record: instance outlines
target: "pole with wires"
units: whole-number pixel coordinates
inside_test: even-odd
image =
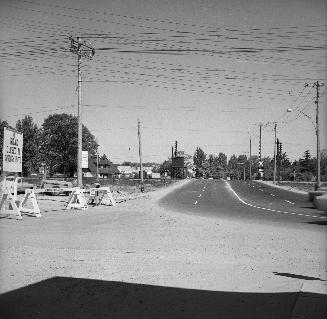
[[[274,166],[273,179],[274,185],[276,182],[276,145],[277,147],[276,140],[276,136],[277,124],[275,121],[274,128]]]
[[[316,88],[316,102],[315,100],[316,108],[316,132],[317,146],[316,144],[317,154],[317,165],[316,170],[317,172],[315,188],[316,190],[320,188],[321,184],[320,175],[320,140],[319,121],[319,91],[320,87],[324,85],[323,83],[319,83],[319,81],[318,81],[314,83],[314,87]]]
[[[76,40],[72,37],[70,37],[71,44],[70,48],[70,52],[77,54],[77,58],[78,66],[77,64],[78,76],[78,140],[77,163],[77,186],[82,188],[82,92],[82,88],[81,83],[82,85],[81,68],[81,59],[84,58],[92,59],[95,53],[95,49],[88,45],[82,42],[79,36]]]
[[[249,180],[252,180],[252,168],[251,155],[252,157],[251,152],[251,145],[252,147],[251,142],[251,137],[250,135],[249,148]]]
[[[139,150],[140,168],[140,174],[141,184],[140,189],[143,194],[144,190],[143,173],[142,155],[141,135],[141,123],[139,119],[138,120],[138,134],[139,146]]]

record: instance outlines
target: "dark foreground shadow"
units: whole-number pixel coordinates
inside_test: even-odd
[[[296,309],[299,298],[299,292],[287,293],[250,293],[228,292],[198,290],[117,282],[83,279],[56,277],[0,295],[0,318],[138,318],[232,318],[249,318],[254,319],[277,318],[281,319],[288,318]],[[326,302],[326,296],[322,295],[309,293],[306,299],[310,304],[313,312],[317,315],[313,318],[325,318],[327,311],[323,306]]]

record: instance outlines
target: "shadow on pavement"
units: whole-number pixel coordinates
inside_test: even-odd
[[[307,222],[308,224],[323,225],[327,225],[327,221],[310,221],[312,222]]]
[[[97,280],[59,277],[56,277],[0,295],[0,318],[7,318],[150,318],[258,318],[289,318],[297,303],[299,292],[279,293],[253,293],[233,292],[211,291],[179,288]],[[313,318],[325,318],[326,310],[322,306],[326,301],[326,295],[308,293],[311,304],[314,297],[315,313],[320,315]]]
[[[311,280],[318,281],[325,281],[325,280],[315,277],[306,276],[293,274],[291,273],[285,273],[273,272],[275,275],[289,277],[298,279],[307,280],[313,281]]]

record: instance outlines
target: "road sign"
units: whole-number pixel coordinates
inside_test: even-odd
[[[11,129],[4,127],[3,150],[3,171],[8,172],[22,172],[22,163],[23,141],[23,134]]]

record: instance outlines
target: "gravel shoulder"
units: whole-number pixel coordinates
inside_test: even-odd
[[[85,211],[64,210],[65,197],[38,200],[43,218],[24,217],[21,221],[5,219],[0,219],[0,250],[1,256],[0,271],[0,292],[4,293],[55,278],[79,278],[105,282],[121,282],[133,284],[224,292],[261,293],[288,293],[301,291],[305,285],[310,292],[326,294],[326,232],[308,228],[288,229],[279,225],[264,226],[249,222],[194,216],[169,211],[157,205],[158,199],[189,181],[182,181],[177,185],[173,185],[136,199],[123,202],[114,207],[106,206],[91,208]],[[284,276],[279,274],[292,274],[316,278],[309,282],[297,277]],[[85,292],[82,299],[86,299]]]

